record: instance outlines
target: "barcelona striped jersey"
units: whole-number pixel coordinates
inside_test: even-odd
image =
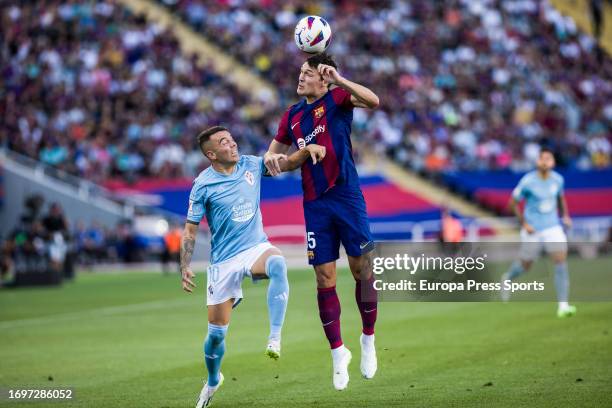
[[[301,168],[304,201],[313,201],[334,186],[342,186],[359,188],[359,181],[352,153],[352,146],[350,138],[354,107],[350,99],[351,95],[348,91],[335,86],[319,99],[309,104],[305,99],[289,108],[282,117],[275,140],[286,145],[294,145],[298,148],[303,148],[309,144],[317,144],[326,147],[326,155],[322,162],[315,165],[309,160],[305,161]]]

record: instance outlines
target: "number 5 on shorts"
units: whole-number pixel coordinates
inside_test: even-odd
[[[316,246],[316,241],[314,235],[316,233],[312,232],[307,232],[307,243],[308,249],[314,249]]]

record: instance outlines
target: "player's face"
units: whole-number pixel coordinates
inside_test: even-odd
[[[227,131],[221,131],[223,132],[218,132],[211,136],[210,141],[210,146],[209,150],[215,155],[212,159],[220,163],[229,164],[238,162],[239,157],[237,145],[230,133]]]
[[[541,171],[548,171],[554,168],[555,164],[555,159],[553,154],[549,152],[542,152],[539,156],[537,163],[537,168]]]
[[[322,77],[315,68],[312,68],[306,61],[301,68],[298,82],[297,93],[300,96],[306,96],[317,95],[326,89],[326,85]]]

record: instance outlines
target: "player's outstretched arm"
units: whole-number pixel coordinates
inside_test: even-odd
[[[379,106],[379,97],[371,90],[364,86],[349,80],[340,75],[336,69],[329,65],[319,64],[317,68],[319,72],[328,83],[343,88],[351,94],[351,103],[356,107],[374,109]]]
[[[197,285],[193,282],[194,274],[191,269],[190,265],[195,246],[195,243],[197,235],[198,225],[187,222],[185,225],[181,239],[180,256],[180,266],[182,278],[182,288],[187,292],[191,293],[196,286]]]
[[[291,171],[300,167],[308,158],[312,159],[314,165],[323,160],[325,156],[326,152],[326,147],[315,144],[311,144],[306,146],[306,147],[295,152],[289,156],[284,160],[279,161],[280,168],[282,172]]]

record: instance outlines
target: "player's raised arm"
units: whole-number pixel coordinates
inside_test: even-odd
[[[185,225],[181,239],[180,256],[180,266],[182,278],[182,288],[187,292],[191,293],[196,286],[196,285],[193,281],[194,274],[191,269],[190,265],[195,246],[195,243],[197,235],[198,225],[188,222]]]
[[[351,94],[351,103],[356,107],[374,109],[379,106],[379,97],[371,90],[364,86],[349,80],[340,75],[334,67],[324,64],[320,64],[317,68],[322,77],[328,84],[335,85],[344,89]]]

